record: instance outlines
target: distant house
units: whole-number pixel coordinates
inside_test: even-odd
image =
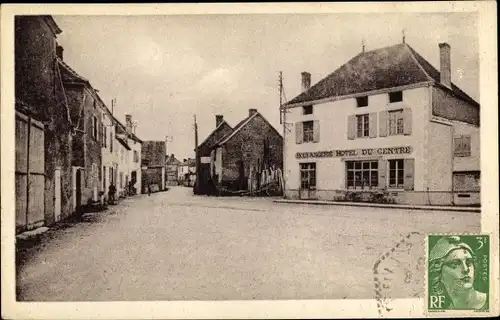
[[[179,181],[178,175],[179,167],[182,163],[176,158],[174,154],[172,154],[166,158],[166,181],[167,185],[171,186],[178,185]]]
[[[262,174],[269,173],[269,175],[276,171],[281,171],[283,163],[282,155],[283,139],[277,130],[255,109],[249,109],[249,115],[234,127],[231,133],[225,136],[212,147],[211,158],[211,177],[218,187],[229,191],[254,190],[258,190],[262,181]]]
[[[135,195],[142,192],[142,179],[141,158],[143,141],[135,135],[135,126],[132,121],[132,115],[126,113],[125,117],[126,121],[125,126],[116,120],[116,125],[115,129],[116,135],[123,139],[131,149],[128,153],[128,186],[127,195]]]
[[[215,192],[215,186],[212,180],[210,172],[210,159],[212,148],[218,141],[232,132],[233,130],[229,124],[224,120],[222,115],[216,115],[215,129],[198,145],[196,155],[199,167],[199,171],[197,175],[199,179],[195,193],[200,194],[207,194]]]
[[[144,141],[142,145],[142,177],[143,193],[147,192],[146,186],[149,186],[153,192],[163,190],[165,189],[165,164],[166,146],[165,141]]]

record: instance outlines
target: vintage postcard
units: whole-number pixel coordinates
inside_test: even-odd
[[[343,318],[488,317],[499,315],[498,112],[496,5],[495,1],[447,2],[286,3],[244,4],[1,5],[2,317],[9,319],[264,318]]]

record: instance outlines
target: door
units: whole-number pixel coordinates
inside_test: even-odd
[[[82,176],[81,178],[82,172],[81,174],[81,169],[77,169],[76,172],[76,193],[75,191],[76,197],[76,211],[77,213],[81,213],[81,204],[82,192],[81,187],[82,189],[82,182],[81,184]]]
[[[300,186],[299,195],[300,199],[316,199],[316,163],[300,163]]]
[[[54,193],[54,214],[55,222],[57,222],[60,220],[61,212],[61,170],[62,169],[59,168],[55,169],[54,180],[55,184]]]

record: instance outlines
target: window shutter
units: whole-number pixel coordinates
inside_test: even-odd
[[[404,124],[404,135],[411,135],[412,131],[412,112],[411,108],[406,108],[403,110]]]
[[[295,127],[296,131],[296,142],[297,144],[301,144],[303,141],[303,126],[302,122],[297,122]]]
[[[356,116],[354,115],[349,115],[348,118],[347,130],[348,130],[347,134],[347,138],[350,140],[354,140],[356,136]]]
[[[377,113],[370,113],[369,116],[369,137],[372,138],[376,138],[377,136]]]
[[[388,134],[388,111],[381,111],[379,114],[379,136],[382,137],[386,137]]]
[[[414,190],[414,159],[405,159],[404,162],[404,189],[408,191]]]
[[[386,177],[386,173],[387,161],[382,159],[381,158],[378,162],[378,185],[379,189],[385,189],[386,187],[386,182],[387,178]]]
[[[320,129],[319,120],[314,120],[313,125],[313,142],[315,143],[319,142],[320,136]]]

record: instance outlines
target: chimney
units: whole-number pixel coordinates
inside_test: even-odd
[[[59,57],[62,61],[63,59],[63,54],[64,48],[58,44],[56,44],[56,53],[57,57]]]
[[[132,121],[132,116],[128,114],[125,115],[126,123],[126,128],[127,132],[132,133],[132,126],[133,128]]]
[[[216,120],[216,127],[218,127],[223,121],[223,115],[217,115],[215,116]]]
[[[301,73],[302,79],[302,92],[303,92],[307,91],[310,87],[311,83],[311,74],[307,72],[303,72]]]
[[[249,109],[249,117],[253,115],[257,112],[257,109]]]
[[[439,44],[440,54],[440,80],[441,84],[449,88],[451,88],[451,59],[450,48],[449,44],[445,43],[441,43]]]

